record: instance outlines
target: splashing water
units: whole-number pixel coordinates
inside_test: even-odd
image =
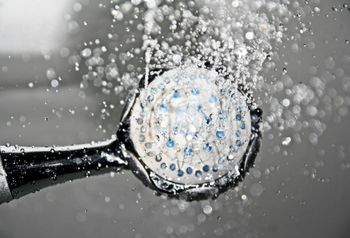
[[[281,17],[288,15],[287,7],[278,1],[196,1],[182,2],[170,5],[148,1],[145,19],[149,21],[145,24],[144,47],[153,47],[153,54],[150,68],[171,68],[183,64],[193,63],[198,64],[208,63],[215,69],[219,69],[221,73],[230,74],[234,82],[243,84],[255,89],[262,79],[259,73],[268,54],[272,54],[274,42],[281,42],[282,30],[277,27],[279,20],[270,20],[264,11],[272,13],[277,12]]]
[[[254,96],[258,105],[263,108],[264,114],[263,127],[265,138],[273,141],[272,153],[288,154],[287,148],[304,141],[317,146],[320,136],[326,131],[328,118],[333,117],[338,123],[348,112],[349,98],[339,90],[330,87],[336,77],[342,79],[342,89],[345,94],[349,91],[349,80],[340,64],[350,62],[348,55],[344,55],[343,62],[328,56],[324,61],[324,71],[321,71],[316,64],[305,70],[309,71],[311,78],[302,82],[296,77],[291,77],[288,70],[293,64],[293,59],[286,60],[282,49],[287,48],[296,54],[300,53],[302,47],[306,50],[315,50],[316,43],[312,41],[313,31],[309,22],[310,18],[318,16],[322,13],[319,1],[304,2],[280,0],[241,1],[243,0],[184,1],[134,0],[130,1],[113,0],[110,12],[113,19],[107,41],[103,43],[98,39],[94,39],[80,49],[80,53],[70,55],[69,60],[76,70],[84,71],[81,83],[81,88],[85,94],[89,86],[100,88],[103,94],[110,95],[115,94],[123,106],[128,92],[138,90],[140,78],[152,69],[170,69],[180,66],[206,65],[215,70],[221,75],[228,76],[226,81],[219,82],[222,87],[235,87],[242,83]],[[100,116],[103,121],[112,115],[111,111],[116,108],[113,102],[105,102]],[[298,68],[302,64],[299,59]]]
[[[244,84],[254,96],[258,105],[262,107],[264,112],[264,140],[272,140],[271,152],[282,156],[293,153],[290,149],[297,144],[318,145],[321,137],[330,126],[327,122],[340,122],[342,118],[348,115],[350,83],[347,69],[350,59],[348,52],[339,58],[315,52],[316,47],[327,47],[315,39],[310,18],[320,16],[333,17],[332,12],[348,11],[348,6],[335,6],[331,13],[320,6],[319,0],[301,1],[273,0],[220,0],[177,1],[139,0],[111,0],[112,8],[108,10],[113,18],[106,41],[98,39],[91,39],[78,48],[78,53],[73,49],[62,49],[61,54],[67,55],[69,63],[78,71],[82,72],[81,91],[85,94],[89,94],[89,87],[99,88],[104,95],[111,96],[111,102],[103,102],[104,107],[101,111],[101,120],[108,118],[117,98],[122,106],[129,91],[138,90],[141,76],[153,69],[171,69],[179,66],[208,65],[222,75],[230,75],[227,80],[219,82],[222,87],[234,87],[238,84]],[[158,215],[165,217],[181,215],[178,224],[170,224],[165,228],[168,235],[176,235],[189,233],[202,224],[213,226],[213,234],[220,236],[239,227],[239,232],[251,237],[260,236],[260,232],[255,235],[247,221],[258,214],[250,214],[247,206],[254,203],[254,197],[258,197],[265,193],[265,183],[255,182],[246,189],[230,191],[217,201],[202,201],[199,214],[195,213],[196,206],[185,201],[165,200],[156,208]],[[315,165],[305,165],[302,172],[313,179],[319,176],[317,169],[325,165],[325,161],[313,161]],[[253,170],[250,176],[258,180],[279,169],[280,161],[277,166]],[[312,58],[317,57],[324,60],[320,63],[316,62],[304,64],[307,60],[302,60],[301,52],[312,52]],[[217,217],[217,223],[209,224],[218,213],[225,210],[234,217]],[[339,145],[336,149],[339,157],[346,158],[346,147]],[[184,146],[182,152],[188,157],[192,151]],[[74,34],[77,24],[73,20],[70,29]],[[292,73],[294,64],[298,68],[294,72],[305,71],[305,74]],[[291,58],[285,57],[285,49],[291,52]],[[350,165],[345,161],[341,168],[349,169]],[[173,142],[165,140],[163,144],[171,147]],[[179,177],[175,165],[174,180]],[[321,148],[318,153],[322,156],[326,153]],[[137,192],[137,202],[141,201],[141,195]],[[57,82],[53,81],[51,87],[57,86]],[[283,192],[278,188],[277,197]],[[159,110],[167,110],[167,107],[159,107]],[[105,131],[114,131],[110,126]],[[156,166],[160,166],[161,162],[155,162]],[[341,85],[337,89],[335,82]],[[236,219],[238,213],[241,219]]]
[[[264,85],[271,82],[263,78],[261,72],[264,67],[264,62],[275,54],[276,48],[282,41],[284,29],[283,24],[287,23],[291,14],[287,7],[287,1],[182,1],[161,1],[150,0],[146,1],[113,1],[114,5],[111,11],[115,26],[119,24],[127,24],[129,29],[136,28],[129,38],[125,39],[125,46],[115,48],[116,42],[120,41],[121,36],[116,33],[110,33],[109,40],[114,49],[103,46],[98,46],[94,49],[86,48],[80,52],[89,70],[84,76],[80,87],[85,88],[90,84],[101,88],[103,93],[108,94],[113,92],[124,98],[127,91],[137,89],[139,80],[142,75],[153,69],[170,69],[182,65],[208,65],[223,75],[229,75],[226,81],[219,82],[222,87],[235,87],[240,83],[252,91],[259,91],[265,93]],[[142,38],[142,46],[126,46],[136,41],[135,36]],[[136,62],[144,62],[144,67],[140,67]],[[127,67],[124,73],[119,69]],[[136,20],[144,19],[143,23]]]
[[[286,22],[290,13],[285,5],[279,1],[179,1],[175,3],[164,1],[160,3],[156,1],[146,1],[142,3],[138,1],[126,2],[114,1],[116,5],[112,11],[116,24],[123,23],[126,14],[139,13],[138,17],[146,19],[144,23],[137,25],[137,29],[143,33],[142,38],[143,44],[142,48],[134,48],[125,52],[120,49],[114,49],[115,53],[109,53],[108,57],[111,62],[105,66],[106,63],[102,55],[109,52],[105,46],[97,47],[93,50],[86,48],[82,50],[81,56],[86,59],[85,63],[91,71],[83,76],[83,82],[92,81],[97,86],[111,87],[105,82],[100,82],[105,75],[107,82],[114,78],[127,88],[136,80],[131,80],[136,76],[127,72],[120,76],[116,61],[126,64],[133,58],[144,58],[149,68],[171,68],[188,62],[199,63],[209,62],[215,68],[219,68],[223,71],[232,74],[235,80],[256,85],[262,77],[257,74],[261,71],[263,63],[268,55],[271,56],[274,42],[281,42],[283,27],[279,25],[282,21]],[[115,34],[110,34],[108,38],[112,41],[120,37]],[[142,13],[140,7],[149,9]],[[90,80],[94,78],[99,76],[99,80]],[[145,57],[140,53],[145,51]],[[268,18],[274,15],[273,19]],[[138,6],[142,4],[147,6]],[[130,37],[130,41],[134,38]],[[129,68],[133,68],[130,64]]]

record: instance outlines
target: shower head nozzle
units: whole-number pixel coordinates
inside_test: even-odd
[[[259,124],[261,117],[261,110],[253,106],[251,95],[245,94],[238,85],[223,83],[228,80],[215,71],[192,66],[173,69],[153,75],[147,87],[141,89],[137,96],[132,101],[132,105],[127,113],[128,141],[127,148],[131,155],[137,160],[139,165],[155,187],[159,190],[176,195],[186,191],[192,193],[215,190],[219,191],[236,182],[248,168],[248,163],[255,155],[259,146]]]

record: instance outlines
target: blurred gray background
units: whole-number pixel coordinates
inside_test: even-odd
[[[136,237],[247,237],[291,238],[298,237],[341,238],[350,237],[350,191],[347,186],[350,179],[350,128],[348,115],[340,119],[336,112],[323,119],[327,126],[325,133],[319,138],[317,145],[313,145],[306,139],[300,144],[292,142],[288,147],[282,147],[278,131],[272,131],[276,136],[272,139],[266,135],[255,167],[238,188],[228,191],[215,200],[196,202],[177,201],[155,196],[151,190],[147,188],[130,172],[88,178],[52,187],[0,206],[0,238],[43,237]],[[126,95],[117,96],[102,94],[100,88],[92,87],[82,91],[79,87],[84,69],[76,72],[68,57],[75,50],[84,49],[84,43],[100,39],[101,45],[107,44],[112,20],[109,1],[37,0],[0,0],[0,143],[28,145],[65,145],[109,138],[114,132],[120,116],[119,100]],[[327,86],[339,92],[343,90],[342,79],[350,75],[349,45],[350,35],[350,11],[343,1],[336,0],[318,3],[320,14],[306,19],[313,32],[298,52],[293,51],[292,42],[286,42],[279,50],[280,64],[275,72],[266,73],[264,77],[280,76],[284,63],[288,62],[288,74],[295,80],[306,82],[311,78],[310,67],[316,67],[320,75],[332,74],[335,78]],[[110,109],[111,116],[104,119],[99,116],[105,102],[115,102],[115,109]],[[140,33],[134,32],[137,41],[125,47],[141,46]],[[113,29],[122,36],[129,32],[121,25]],[[328,68],[324,60],[332,56],[336,65]],[[52,79],[61,78],[57,87],[52,87]],[[314,45],[308,45],[309,39]]]

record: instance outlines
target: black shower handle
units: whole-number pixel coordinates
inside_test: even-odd
[[[12,200],[54,184],[60,183],[92,175],[106,173],[116,169],[124,167],[128,163],[123,158],[119,150],[120,146],[117,140],[113,139],[102,143],[69,146],[63,147],[29,147],[7,146],[0,146],[0,203]]]

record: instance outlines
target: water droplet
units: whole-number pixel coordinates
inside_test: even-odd
[[[255,36],[254,32],[248,32],[245,34],[245,38],[248,40],[253,40]]]
[[[59,81],[55,79],[53,80],[52,80],[50,84],[51,84],[51,87],[55,88],[59,85]]]
[[[82,50],[81,53],[82,57],[87,58],[91,56],[92,52],[90,48],[86,48]]]
[[[175,54],[177,55],[173,55],[173,61],[176,65],[177,64],[181,63],[182,58],[181,55]]]
[[[209,215],[213,212],[213,208],[208,204],[207,204],[203,206],[203,212],[204,214]]]
[[[289,145],[292,140],[291,137],[287,137],[282,141],[282,145],[287,146]]]

